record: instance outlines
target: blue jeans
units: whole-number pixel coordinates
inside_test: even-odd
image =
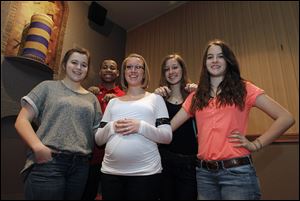
[[[258,178],[257,178],[255,169],[252,164],[247,165],[239,166],[226,169],[221,169],[217,171],[213,171],[205,169],[200,167],[196,167],[196,171],[198,194],[198,199],[201,200],[259,200],[261,195],[260,192],[260,188]]]
[[[83,156],[71,154],[53,154],[53,159],[47,163],[39,164],[34,164],[29,173],[25,181],[25,199],[30,200],[80,200],[84,190],[88,174],[89,165],[87,156]]]

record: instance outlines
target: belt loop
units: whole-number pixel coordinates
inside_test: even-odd
[[[253,166],[252,156],[250,155],[247,156],[247,157],[250,162],[251,166]]]
[[[221,162],[220,160],[221,167],[222,165],[221,169],[226,169],[224,163],[223,159]],[[220,169],[220,168],[219,167],[219,169]]]

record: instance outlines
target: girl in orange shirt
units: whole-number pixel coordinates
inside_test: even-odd
[[[213,40],[208,45],[204,54],[202,69],[198,88],[195,92],[190,94],[179,111],[171,121],[172,130],[176,130],[180,125],[192,116],[195,116],[198,130],[198,148],[196,173],[197,177],[198,199],[203,200],[220,200],[224,199],[253,200],[260,199],[260,191],[259,182],[251,158],[251,152],[257,151],[271,143],[293,125],[294,119],[288,111],[275,101],[264,93],[264,91],[251,83],[241,78],[240,74],[239,65],[234,54],[227,44],[220,40]],[[260,109],[270,116],[274,121],[270,127],[259,137],[251,143],[245,136],[249,114],[251,107],[256,107]]]

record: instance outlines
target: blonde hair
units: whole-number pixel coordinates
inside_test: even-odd
[[[123,89],[126,90],[128,89],[128,84],[125,78],[125,71],[128,59],[131,58],[137,58],[141,60],[142,60],[144,69],[144,77],[142,83],[142,88],[144,89],[148,88],[148,86],[150,78],[149,69],[145,59],[140,55],[135,53],[131,53],[130,55],[125,58],[123,62],[121,67],[120,82]]]

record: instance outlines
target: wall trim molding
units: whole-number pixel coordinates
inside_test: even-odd
[[[299,133],[287,133],[283,135],[282,135],[277,139],[272,143],[284,143],[288,142],[299,143]],[[251,134],[246,136],[248,140],[252,141],[256,139],[256,138],[260,136],[259,134]]]

